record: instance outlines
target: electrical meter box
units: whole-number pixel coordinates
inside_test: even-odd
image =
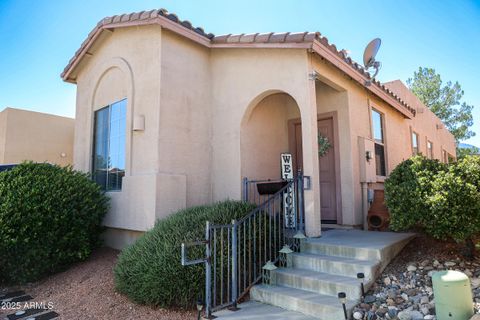
[[[472,294],[470,281],[467,275],[458,271],[448,270],[434,273],[432,276],[432,281],[435,300],[436,318],[438,320],[469,320],[474,314]]]

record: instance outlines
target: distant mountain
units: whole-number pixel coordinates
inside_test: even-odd
[[[470,144],[464,143],[460,143],[458,147],[464,149],[472,149],[477,148],[477,149],[479,148],[475,146]]]

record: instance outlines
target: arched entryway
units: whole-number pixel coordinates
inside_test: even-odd
[[[300,110],[298,104],[292,96],[284,92],[278,91],[270,91],[258,96],[247,109],[241,124],[241,171],[242,177],[259,180],[270,179],[280,179],[281,175],[281,162],[280,155],[283,153],[294,153],[292,146],[292,134],[290,124],[292,120],[300,118]]]

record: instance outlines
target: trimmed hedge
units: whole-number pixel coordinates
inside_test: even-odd
[[[211,205],[195,207],[179,211],[162,220],[157,221],[154,227],[143,235],[132,245],[122,251],[114,268],[115,284],[118,291],[124,294],[137,303],[153,305],[164,307],[175,307],[192,308],[199,295],[203,294],[205,285],[204,264],[183,267],[181,263],[181,243],[205,238],[205,230],[206,220],[219,224],[228,224],[233,219],[238,219],[244,216],[252,210],[255,206],[243,202],[233,201],[226,201]],[[197,251],[192,251],[192,255],[199,258],[204,256],[204,247],[199,247]]]
[[[39,164],[26,162],[0,174],[0,282],[10,284],[30,282],[63,269],[73,262],[86,259],[90,254],[92,250],[99,242],[99,236],[102,230],[100,224],[108,208],[108,199],[96,184],[86,174],[76,171],[69,167],[63,167],[43,163]]]

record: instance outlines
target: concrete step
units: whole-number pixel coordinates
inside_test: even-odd
[[[336,296],[324,295],[303,290],[278,286],[271,286],[259,285],[253,287],[250,292],[251,299],[283,308],[288,310],[295,311],[320,319],[325,320],[343,319],[344,315],[342,306]],[[351,314],[352,308],[356,305],[357,301],[348,300],[346,305],[347,307],[348,314]]]
[[[345,292],[347,296],[347,309],[349,316],[354,306],[360,298],[361,291],[359,282],[356,278],[357,273],[361,272],[365,274],[365,289],[367,290],[383,269],[408,242],[415,235],[384,232],[368,232],[357,230],[330,230],[322,233],[322,238],[308,238],[300,253],[292,253],[293,263],[293,268],[280,268],[276,270],[276,285],[272,286],[257,285],[250,290],[250,298],[255,302],[254,307],[267,312],[262,315],[269,319],[303,319],[302,316],[326,320],[337,320],[344,319],[342,306],[337,297],[338,292]],[[237,319],[264,319],[258,316],[248,308],[242,317],[241,312],[234,315],[229,313]],[[264,303],[271,306],[262,307],[258,302]],[[265,316],[268,312],[273,312],[272,317]],[[285,313],[277,308],[287,309]]]
[[[321,241],[321,237],[320,239],[308,239],[302,248],[305,253],[319,254],[333,256],[343,257],[361,260],[382,260],[382,251],[379,249],[367,248],[363,248],[345,245],[340,245],[332,244]]]
[[[357,273],[361,272],[365,274],[365,279],[369,282],[377,276],[380,268],[380,262],[376,260],[359,260],[350,258],[306,253],[295,253],[293,256],[293,267],[295,268],[327,273],[349,277],[356,278]]]
[[[299,289],[327,295],[337,296],[338,292],[345,292],[347,296],[353,299],[360,299],[361,295],[361,291],[360,282],[355,278],[331,274],[309,270],[292,268],[280,268],[275,271],[277,285]]]
[[[370,232],[359,230],[329,230],[322,233],[321,238],[308,238],[303,248],[303,252],[316,253],[327,255],[351,258],[362,260],[376,260],[381,261],[381,270],[394,258],[415,235],[411,233],[377,232]]]

